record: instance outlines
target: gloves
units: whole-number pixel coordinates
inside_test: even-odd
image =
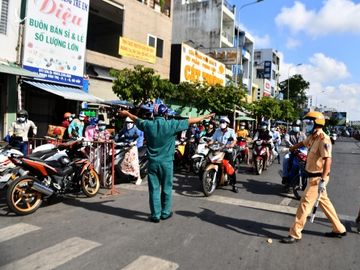
[[[325,182],[321,177],[318,187],[318,192],[321,193],[326,190],[326,186]]]

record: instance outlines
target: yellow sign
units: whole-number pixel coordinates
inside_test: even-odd
[[[206,82],[210,85],[214,85],[219,84],[225,86],[225,65],[219,62],[207,55],[185,44],[182,44],[181,53],[181,70],[180,81],[202,82]]]
[[[153,65],[156,61],[156,53],[155,48],[152,47],[147,45],[127,38],[121,37],[120,36],[119,49],[119,54],[122,56],[131,58],[146,62],[153,63]]]

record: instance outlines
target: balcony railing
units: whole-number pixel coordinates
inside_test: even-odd
[[[226,6],[233,14],[235,11],[235,6],[230,4],[227,0],[224,0],[224,6]]]

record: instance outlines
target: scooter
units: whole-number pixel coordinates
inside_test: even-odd
[[[254,167],[257,174],[260,175],[263,171],[267,169],[267,167],[271,165],[273,160],[273,156],[270,149],[269,145],[269,141],[259,139],[254,142],[253,151],[253,157]],[[269,154],[269,159],[268,156],[268,152]]]
[[[204,170],[202,174],[202,190],[205,196],[207,197],[212,195],[218,186],[224,186],[228,184],[230,180],[229,176],[235,173],[234,168],[230,165],[229,161],[224,159],[225,155],[225,152],[232,152],[233,149],[229,149],[219,143],[215,143],[208,146],[209,150],[210,150],[208,155],[206,159],[206,165]]]
[[[236,150],[235,165],[236,168],[238,169],[241,163],[242,163],[247,159],[248,151],[247,142],[245,138],[241,137],[237,137]]]
[[[201,138],[200,139],[199,144],[198,144],[194,155],[192,155],[191,159],[191,163],[192,169],[195,174],[201,174],[204,169],[204,167],[206,163],[206,158],[209,152],[209,148],[207,146],[207,141],[211,140],[208,138],[203,137]]]
[[[289,183],[290,187],[292,187],[294,195],[296,199],[300,200],[302,196],[302,194],[306,187],[308,179],[308,176],[305,170],[305,168],[307,157],[307,148],[303,147],[296,150],[292,153],[291,152],[292,158],[291,169],[289,172]]]

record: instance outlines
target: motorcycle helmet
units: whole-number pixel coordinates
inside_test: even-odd
[[[293,126],[299,126],[300,128],[301,124],[301,120],[297,119],[299,120],[294,121],[292,125]]]
[[[153,112],[155,116],[163,116],[167,114],[168,113],[168,109],[166,105],[162,104],[156,104],[154,107],[154,108]]]
[[[220,118],[220,123],[225,123],[230,124],[230,121],[228,117],[225,116]]]
[[[64,113],[64,117],[63,115],[64,119],[71,118],[72,114],[69,112]]]
[[[24,123],[28,118],[28,112],[25,110],[19,110],[17,113],[17,121],[20,123]]]
[[[82,110],[79,114],[79,120],[81,121],[85,120],[86,115],[85,114]]]
[[[314,111],[307,113],[304,118],[304,120],[312,120],[316,126],[321,126],[322,128],[325,124],[325,119],[324,115],[320,112]]]
[[[259,129],[263,131],[267,130],[268,124],[266,121],[262,121],[259,126]]]

